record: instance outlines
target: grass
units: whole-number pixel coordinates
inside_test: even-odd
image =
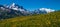
[[[53,12],[55,13],[43,14],[34,15],[26,16],[16,17],[14,18],[1,20],[0,23],[0,27],[60,27],[60,12]]]

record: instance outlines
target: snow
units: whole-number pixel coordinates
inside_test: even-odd
[[[41,11],[46,11],[48,13],[56,11],[55,10],[48,8],[50,9],[46,8],[40,8]]]
[[[11,8],[14,10],[19,10],[16,8]]]
[[[23,9],[17,9],[20,11],[26,11]]]
[[[15,4],[15,3],[13,3],[12,5],[14,8]]]

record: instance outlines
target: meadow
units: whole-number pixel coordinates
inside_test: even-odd
[[[37,14],[25,16],[20,16],[8,19],[0,20],[0,27],[60,27],[60,11],[56,11],[58,12],[54,12],[46,14]]]

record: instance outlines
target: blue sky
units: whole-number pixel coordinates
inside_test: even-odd
[[[40,8],[49,8],[57,10],[60,10],[60,0],[0,0],[0,4],[5,4],[9,5],[13,3],[13,2],[22,6],[26,9],[29,10],[34,10]]]

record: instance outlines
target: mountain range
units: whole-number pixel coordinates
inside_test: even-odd
[[[60,27],[60,10],[58,11],[53,12],[46,14],[38,14],[26,16],[20,16],[12,18],[1,20],[0,21],[0,27]]]
[[[9,18],[17,16],[23,16],[35,14],[45,14],[56,11],[48,8],[41,8],[33,11],[29,11],[24,8],[23,6],[19,6],[19,5],[14,3],[9,6],[10,5],[0,5],[0,19],[3,18],[1,19]]]
[[[60,10],[57,11],[49,8],[40,8],[33,11],[30,11],[24,8],[24,7],[14,3],[9,6],[10,5],[0,5],[0,27],[60,27]]]

